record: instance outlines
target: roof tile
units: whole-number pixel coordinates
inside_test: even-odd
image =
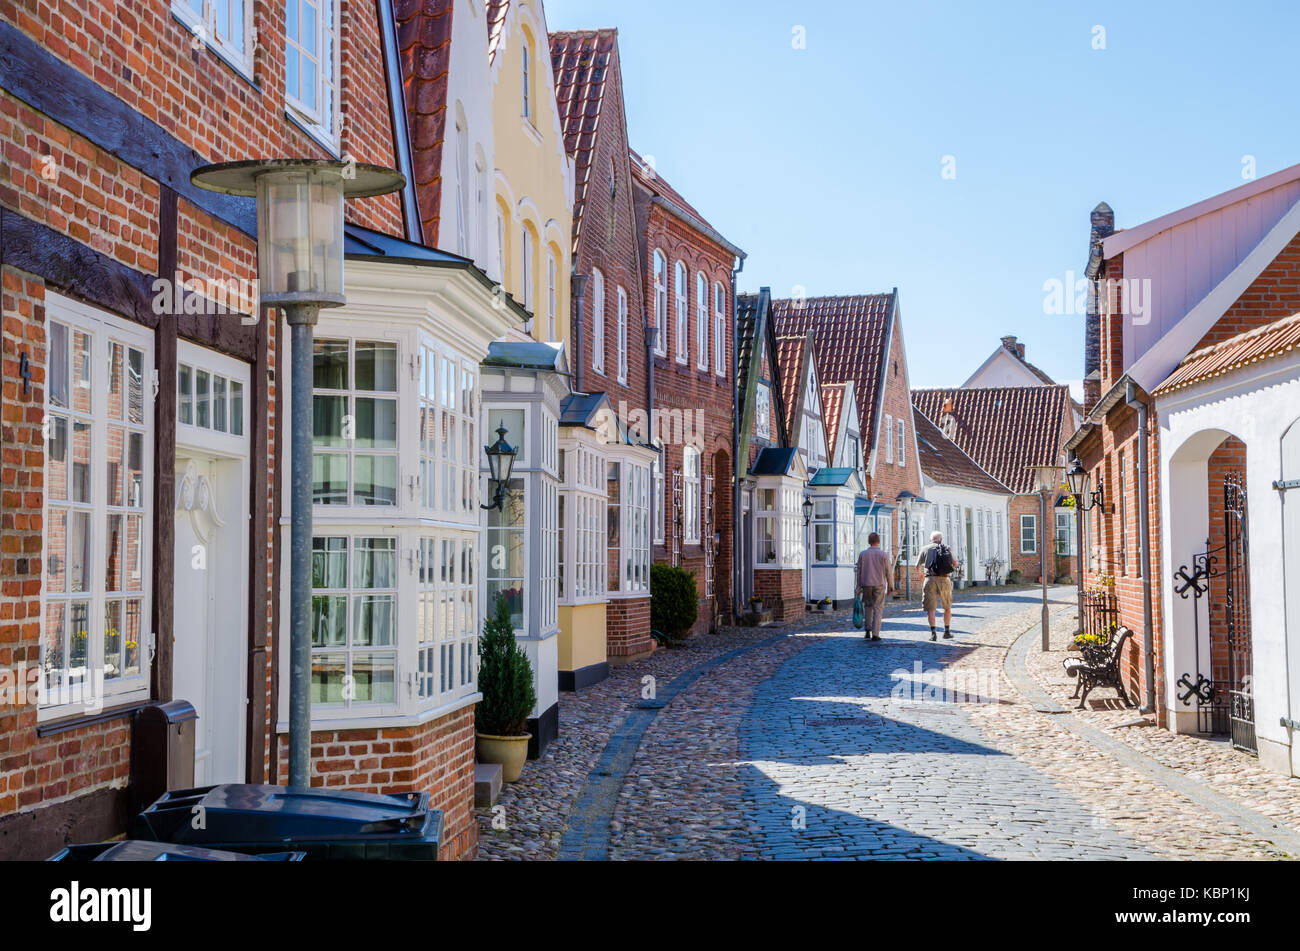
[[[946,437],[935,423],[919,410],[914,413],[915,432],[922,471],[930,478],[943,485],[953,485],[967,488],[1010,495],[1010,489],[991,476],[957,445]]]
[[[609,70],[617,51],[617,31],[612,28],[588,31],[556,32],[549,35],[557,105],[567,153],[575,160],[575,188],[573,218],[573,242],[576,249],[591,176],[592,164]]]
[[[1162,395],[1241,368],[1260,361],[1274,358],[1296,350],[1300,345],[1300,313],[1251,330],[1192,353],[1185,357],[1165,381],[1156,388],[1153,395]]]
[[[422,234],[426,244],[437,246],[441,209],[441,179],[442,149],[445,136],[446,104],[454,0],[395,0],[394,13],[408,129],[410,134],[412,154],[412,168],[419,201]]]

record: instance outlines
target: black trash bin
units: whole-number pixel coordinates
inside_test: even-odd
[[[307,860],[437,860],[444,814],[429,807],[429,793],[373,794],[350,791],[243,784],[227,784],[167,792],[134,819],[131,837],[249,853],[262,853],[292,850],[305,852]]]
[[[67,846],[47,861],[84,861],[194,861],[199,862],[222,861],[281,861],[294,862],[303,860],[304,852],[286,851],[256,855],[152,841],[134,839]]]

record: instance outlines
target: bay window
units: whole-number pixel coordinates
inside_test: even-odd
[[[392,506],[397,504],[398,450],[397,347],[395,343],[326,338],[314,340],[313,455],[313,502],[317,505]]]
[[[835,499],[813,499],[812,543],[814,564],[831,564],[836,562],[835,537]]]
[[[397,539],[393,537],[314,536],[312,558],[312,704],[393,704],[396,700],[397,643]]]
[[[780,512],[778,505],[778,490],[770,488],[759,488],[757,492],[755,506],[756,534],[756,563],[761,566],[774,566],[778,564],[778,549]]]
[[[563,565],[560,601],[565,604],[604,602],[607,598],[606,579],[609,555],[606,542],[609,526],[607,511],[608,467],[606,457],[592,446],[575,441],[563,448],[563,485],[558,505],[560,537],[557,558]]]
[[[523,478],[512,478],[508,484],[506,498],[501,508],[488,511],[486,549],[486,593],[485,611],[493,614],[499,596],[504,596],[508,606],[513,626],[517,631],[523,629],[526,568],[525,559],[526,531],[525,518],[525,487]]]
[[[47,299],[47,383],[45,405],[46,438],[40,666],[42,673],[41,707],[54,714],[98,707],[108,697],[124,700],[149,696],[150,640],[152,496],[153,334],[91,308],[50,294]]]

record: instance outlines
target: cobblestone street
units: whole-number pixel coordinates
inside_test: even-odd
[[[1300,853],[1300,821],[1293,806],[1300,783],[1265,773],[1250,759],[1217,742],[1159,732],[1100,688],[1077,717],[1059,663],[1063,650],[1039,653],[1040,600],[1035,589],[961,592],[954,608],[954,640],[930,643],[924,617],[914,606],[890,605],[883,642],[866,643],[845,614],[808,618],[796,629],[728,630],[617,670],[596,689],[562,696],[561,739],[502,794],[495,810],[479,809],[481,858],[960,859],[1283,858]],[[1053,647],[1063,649],[1074,622],[1073,588],[1053,588]],[[645,676],[655,677],[656,698],[642,701]]]

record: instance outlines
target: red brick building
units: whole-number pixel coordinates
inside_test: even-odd
[[[657,444],[661,451],[655,475],[654,560],[683,566],[694,574],[701,600],[695,631],[704,631],[732,619],[732,492],[730,488],[734,454],[733,326],[734,274],[745,253],[728,241],[644,159],[631,153],[637,234],[649,326],[658,331],[651,352],[651,377]]]
[[[638,566],[648,565],[653,517],[653,453],[647,421],[649,394],[645,310],[617,31],[605,30],[551,33],[550,44],[557,99],[567,151],[574,161],[575,181],[573,228],[574,274],[580,276],[574,292],[572,330],[573,387],[577,393],[604,396],[605,412],[615,418],[604,425],[606,481],[606,654],[615,664],[652,651],[649,582]]]

